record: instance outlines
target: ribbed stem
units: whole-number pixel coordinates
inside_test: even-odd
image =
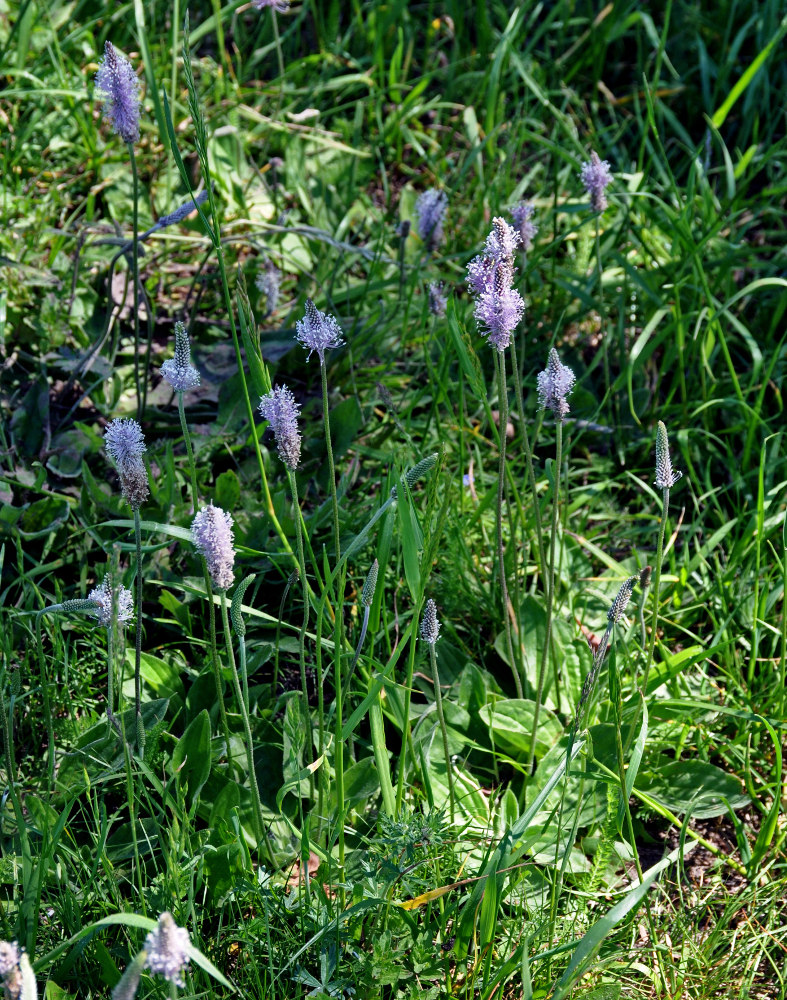
[[[145,391],[140,379],[139,353],[140,347],[139,296],[138,238],[139,232],[138,207],[139,193],[139,180],[135,152],[133,143],[127,143],[132,171],[133,190],[132,199],[132,227],[133,237],[131,250],[132,260],[132,284],[133,306],[134,336],[134,374],[137,397],[137,420],[141,423],[144,410],[145,400]],[[147,362],[145,371],[147,374]]]
[[[259,790],[254,766],[253,743],[249,714],[249,707],[247,703],[248,693],[244,696],[235,662],[227,605],[226,590],[220,592],[221,603],[222,621],[228,658],[230,665],[236,697],[240,708],[245,733],[247,763],[255,821],[255,836],[259,845],[265,838],[267,844]]]
[[[435,643],[429,642],[429,649],[435,697],[435,704],[441,731],[445,758],[449,791],[450,813],[452,825],[455,820],[455,797],[452,762],[450,756],[446,723],[444,714],[435,647]]]
[[[547,574],[547,600],[545,634],[538,676],[533,722],[533,727],[525,774],[531,774],[534,759],[537,730],[543,694],[547,665],[550,658],[551,637],[555,583],[555,555],[559,508],[560,484],[562,460],[562,433],[563,425],[562,418],[558,417],[556,421],[556,454],[554,472],[554,484],[552,518],[550,534],[549,559]]]
[[[306,572],[303,538],[303,528],[301,523],[297,483],[294,471],[287,469],[295,514],[296,536],[296,547],[300,577],[303,594],[303,616],[299,636],[299,660],[300,674],[304,704],[304,708],[307,714],[309,704],[305,654],[305,639],[309,621],[309,590]],[[321,720],[321,733],[323,725]]]
[[[498,402],[500,434],[498,488],[496,519],[496,531],[497,551],[507,654],[514,678],[517,699],[523,697],[522,681],[518,670],[513,648],[512,626],[504,557],[505,549],[503,537],[503,509],[505,501],[506,446],[507,440],[508,408],[505,361],[505,355],[496,349],[495,354],[498,382]]]
[[[142,568],[141,527],[139,509],[134,507],[134,524],[136,555],[136,566],[137,600],[135,630],[135,710],[137,733],[137,748],[140,759],[144,758],[145,743],[146,739],[141,713],[141,657],[142,635],[142,591],[143,587]]]
[[[42,617],[48,609],[43,609],[36,614],[35,623],[36,644],[37,648],[42,691],[42,696],[47,728],[48,747],[47,758],[48,790],[51,794],[54,782],[54,743],[55,739],[53,718],[49,696],[48,680],[42,641],[41,626]]]
[[[655,645],[659,612],[659,595],[665,534],[670,492],[669,487],[663,487],[662,492],[662,512],[652,586],[653,608],[650,640],[648,646],[645,669],[641,686],[643,696],[647,695],[647,684],[652,663]]]
[[[188,428],[185,416],[185,412],[183,398],[183,392],[177,392],[179,418],[186,448],[190,475],[193,513],[196,513],[198,508],[198,487],[197,483],[195,462]]]
[[[231,739],[224,700],[223,681],[217,648],[214,597],[211,579],[203,559],[204,572],[208,603],[211,658],[214,673],[221,723],[225,740],[229,774],[232,772]]]

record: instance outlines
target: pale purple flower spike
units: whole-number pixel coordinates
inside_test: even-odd
[[[290,389],[285,386],[278,386],[260,400],[259,409],[263,418],[269,421],[277,442],[279,456],[289,470],[295,471],[300,461],[301,443],[301,436],[298,429],[298,414],[299,408]]]
[[[234,570],[235,550],[233,544],[232,517],[222,509],[210,503],[198,511],[193,520],[191,530],[193,542],[198,551],[205,559],[209,573],[216,588],[225,591],[231,587],[234,579]]]
[[[322,366],[325,362],[325,351],[343,345],[342,332],[338,322],[333,316],[320,312],[311,300],[307,299],[304,318],[296,322],[296,339],[309,350],[308,360],[313,352],[317,352]]]
[[[474,313],[480,332],[487,337],[491,346],[501,353],[510,345],[513,331],[521,320],[525,310],[525,303],[518,291],[513,288],[513,280],[516,272],[513,264],[515,251],[520,242],[519,234],[501,218],[494,218],[493,228],[485,243],[484,254],[473,259],[467,266],[467,284],[476,298]]]
[[[537,381],[539,402],[541,406],[552,410],[556,419],[561,421],[569,411],[569,406],[566,399],[573,389],[575,378],[573,371],[561,363],[557,352],[553,347],[549,353],[547,368],[537,375]]]
[[[181,987],[185,986],[182,973],[189,960],[190,935],[187,930],[176,925],[170,913],[164,911],[159,918],[157,928],[148,934],[145,941],[145,950],[147,954],[147,967],[153,972],[162,975],[167,981]]]
[[[147,474],[142,457],[146,449],[143,432],[138,422],[130,418],[124,419],[114,419],[107,425],[104,438],[107,451],[118,471],[123,495],[133,509],[137,511],[148,498],[149,490]]]
[[[200,385],[200,375],[196,368],[192,365],[189,338],[183,322],[175,322],[175,341],[174,358],[165,361],[160,370],[162,377],[177,392],[185,392]]]
[[[133,144],[139,140],[140,99],[139,92],[140,84],[127,57],[116,50],[108,39],[105,44],[105,54],[101,57],[95,80],[96,87],[104,101],[104,111],[109,118],[114,130],[125,143]]]
[[[522,247],[526,253],[531,250],[533,245],[533,240],[538,231],[538,227],[532,220],[535,213],[535,208],[530,202],[521,202],[511,208],[511,213],[514,227],[519,235]]]
[[[431,314],[437,317],[444,317],[446,313],[447,303],[447,297],[444,292],[442,283],[432,282],[429,286],[428,292],[429,300],[429,309]]]
[[[260,10],[267,8],[272,8],[278,13],[286,13],[289,9],[289,0],[252,0],[252,5],[255,9]]]
[[[430,251],[435,249],[443,239],[443,222],[448,203],[448,198],[445,192],[437,189],[429,189],[421,194],[416,203],[416,211],[418,215],[418,233]]]
[[[255,280],[255,284],[258,290],[265,296],[266,304],[266,316],[275,311],[279,298],[282,275],[280,271],[270,260],[264,262],[263,268],[258,274]]]
[[[88,600],[93,601],[96,605],[95,611],[92,612],[98,620],[98,624],[110,628],[113,623],[113,616],[119,624],[130,621],[134,615],[133,598],[131,591],[121,585],[118,586],[114,595],[110,576],[106,575],[98,587],[94,588],[88,595]]]
[[[595,212],[602,212],[606,209],[608,204],[605,192],[606,187],[612,183],[613,179],[609,162],[600,160],[597,153],[592,151],[590,161],[583,164],[580,174],[581,181],[590,199],[591,209]]]

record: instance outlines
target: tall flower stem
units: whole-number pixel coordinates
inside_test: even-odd
[[[398,764],[396,799],[396,815],[399,815],[402,809],[403,802],[405,778],[407,767],[407,756],[408,750],[414,762],[415,761],[410,722],[410,709],[416,650],[417,622],[417,615],[414,614],[411,628],[410,647],[405,681],[403,719],[404,729],[402,736],[402,744]]]
[[[42,697],[47,728],[48,747],[47,756],[48,789],[51,793],[54,782],[54,743],[55,743],[53,718],[49,696],[49,688],[43,646],[41,630],[41,623],[43,615],[50,609],[43,609],[36,614],[35,623],[36,644],[37,648],[42,691]],[[13,776],[9,775],[9,780],[13,782]]]
[[[505,365],[505,356],[503,352],[494,350],[497,368],[499,423],[500,430],[498,490],[496,518],[496,535],[498,560],[507,652],[514,678],[517,698],[522,698],[523,692],[522,682],[514,654],[510,608],[505,565],[505,549],[503,537],[503,511],[505,500],[506,448],[507,439],[508,407]]]
[[[563,420],[559,416],[556,420],[556,453],[554,469],[554,486],[549,548],[549,558],[547,574],[547,599],[545,633],[539,668],[533,720],[533,727],[525,774],[531,774],[534,758],[537,732],[547,667],[551,654],[551,639],[555,585],[555,556],[559,509],[560,485],[562,458],[562,442]]]
[[[138,204],[139,198],[139,180],[134,145],[130,141],[127,145],[132,171],[133,186],[132,203],[132,223],[133,241],[131,249],[132,271],[132,284],[134,331],[134,374],[137,397],[137,419],[141,422],[144,410],[146,390],[140,378],[139,356],[140,352],[139,286],[139,244],[138,240],[139,230]],[[145,382],[147,377],[147,370],[149,359],[146,354],[145,365]]]
[[[442,701],[442,696],[434,642],[428,643],[435,696],[435,704],[442,736],[448,784],[451,822],[455,822],[455,797],[453,771],[449,748],[447,730]]]
[[[210,631],[210,637],[211,659],[214,673],[221,724],[225,740],[228,765],[231,774],[232,769],[231,740],[223,693],[223,681],[218,654],[216,635],[215,610],[213,588],[209,572],[203,559],[207,595]]]
[[[142,637],[142,592],[143,588],[142,565],[141,530],[140,514],[138,506],[133,506],[136,555],[136,573],[137,591],[135,633],[135,716],[137,734],[137,748],[140,758],[144,758],[144,753],[146,738],[141,712],[141,659]]]
[[[342,733],[343,725],[342,671],[344,566],[342,565],[337,582],[337,588],[335,593],[336,611],[334,626],[334,676],[336,707],[335,712],[335,744],[334,748],[339,850],[339,864],[343,873],[345,861],[344,812],[344,762]],[[341,562],[338,496],[336,487],[335,470],[330,430],[328,390],[326,365],[323,360],[320,367],[321,373],[323,411],[329,480],[333,510],[334,530],[335,565],[339,566]]]
[[[294,471],[287,468],[288,475],[295,514],[296,536],[296,546],[301,584],[303,592],[303,615],[301,627],[299,631],[299,664],[304,706],[307,713],[309,704],[305,656],[305,639],[309,621],[309,590],[306,572],[303,538],[303,530],[301,522],[297,482]],[[320,719],[320,732],[323,728],[323,720]]]
[[[546,551],[544,545],[544,536],[542,527],[540,506],[538,500],[537,488],[531,448],[525,417],[520,375],[515,340],[517,339],[512,337],[511,344],[511,356],[513,377],[518,414],[522,431],[522,442],[524,447],[528,482],[533,500],[533,510],[535,526],[536,542],[539,554],[540,568],[542,573],[546,573]]]
[[[662,509],[651,593],[653,602],[653,609],[651,621],[651,631],[646,658],[645,668],[641,686],[642,695],[647,696],[647,686],[654,653],[659,613],[659,594],[666,526],[669,504],[670,491],[669,487],[662,487]]]
[[[185,415],[185,411],[183,399],[183,392],[177,392],[178,406],[178,411],[185,445],[187,453],[191,485],[193,513],[196,513],[198,506],[198,491],[195,462],[188,428]]]
[[[254,766],[253,743],[247,700],[249,695],[244,696],[236,665],[232,642],[232,636],[229,623],[226,591],[222,590],[220,594],[222,619],[228,658],[230,665],[236,697],[238,701],[243,723],[246,743],[246,755],[255,821],[255,835],[258,845],[264,838],[265,830],[259,790]]]

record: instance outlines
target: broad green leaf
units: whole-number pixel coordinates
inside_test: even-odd
[[[195,802],[210,773],[211,767],[211,730],[208,712],[204,710],[192,720],[175,747],[172,758],[173,769],[179,781],[187,783],[187,798],[190,806]]]

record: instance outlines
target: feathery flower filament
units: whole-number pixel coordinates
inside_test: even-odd
[[[552,347],[549,354],[547,368],[537,375],[537,382],[539,402],[542,407],[551,409],[555,416],[556,420],[562,420],[569,411],[567,397],[573,389],[575,378],[573,371],[561,363],[557,351]]]
[[[513,281],[516,271],[514,264],[514,253],[520,241],[518,233],[500,217],[493,219],[493,228],[485,242],[483,255],[477,256],[467,265],[467,282],[471,292],[476,296],[474,313],[480,333],[487,337],[491,346],[502,353],[510,344],[512,334],[524,314],[525,304],[520,294],[513,287]]]
[[[606,209],[608,204],[605,192],[606,188],[612,183],[613,179],[609,162],[600,159],[597,153],[593,150],[589,161],[583,164],[580,174],[581,181],[589,197],[591,208],[594,212],[602,212]]]
[[[96,606],[92,614],[97,618],[100,625],[110,628],[114,620],[121,624],[133,620],[134,610],[132,592],[120,584],[113,593],[111,577],[107,574],[100,584],[89,593],[88,600],[93,602]]]
[[[301,436],[298,429],[298,415],[300,407],[296,402],[290,389],[285,386],[277,386],[268,394],[262,397],[259,404],[259,409],[263,418],[269,421],[277,443],[279,456],[289,470],[295,471],[300,461],[301,445]]]
[[[307,361],[313,352],[317,352],[321,365],[325,364],[325,351],[344,345],[342,331],[337,320],[332,316],[318,310],[311,299],[307,299],[304,318],[296,322],[296,338],[303,346],[309,350]]]
[[[166,360],[160,370],[163,378],[176,392],[185,392],[200,385],[200,375],[196,368],[192,365],[189,338],[183,322],[176,322],[175,327],[175,343],[174,358]]]
[[[145,949],[147,956],[147,967],[153,972],[162,975],[167,981],[181,987],[185,986],[182,973],[189,960],[188,954],[190,943],[189,930],[177,926],[170,913],[165,912],[160,915],[157,928],[146,936]]]
[[[142,457],[146,449],[143,432],[137,421],[129,418],[112,420],[107,426],[104,438],[107,451],[118,472],[123,496],[134,510],[138,510],[149,496],[149,487],[147,474]]]
[[[210,503],[198,511],[193,520],[191,530],[193,543],[198,551],[205,559],[209,573],[215,587],[219,590],[228,590],[232,585],[234,578],[234,569],[235,551],[233,543],[232,516],[222,509]]]

